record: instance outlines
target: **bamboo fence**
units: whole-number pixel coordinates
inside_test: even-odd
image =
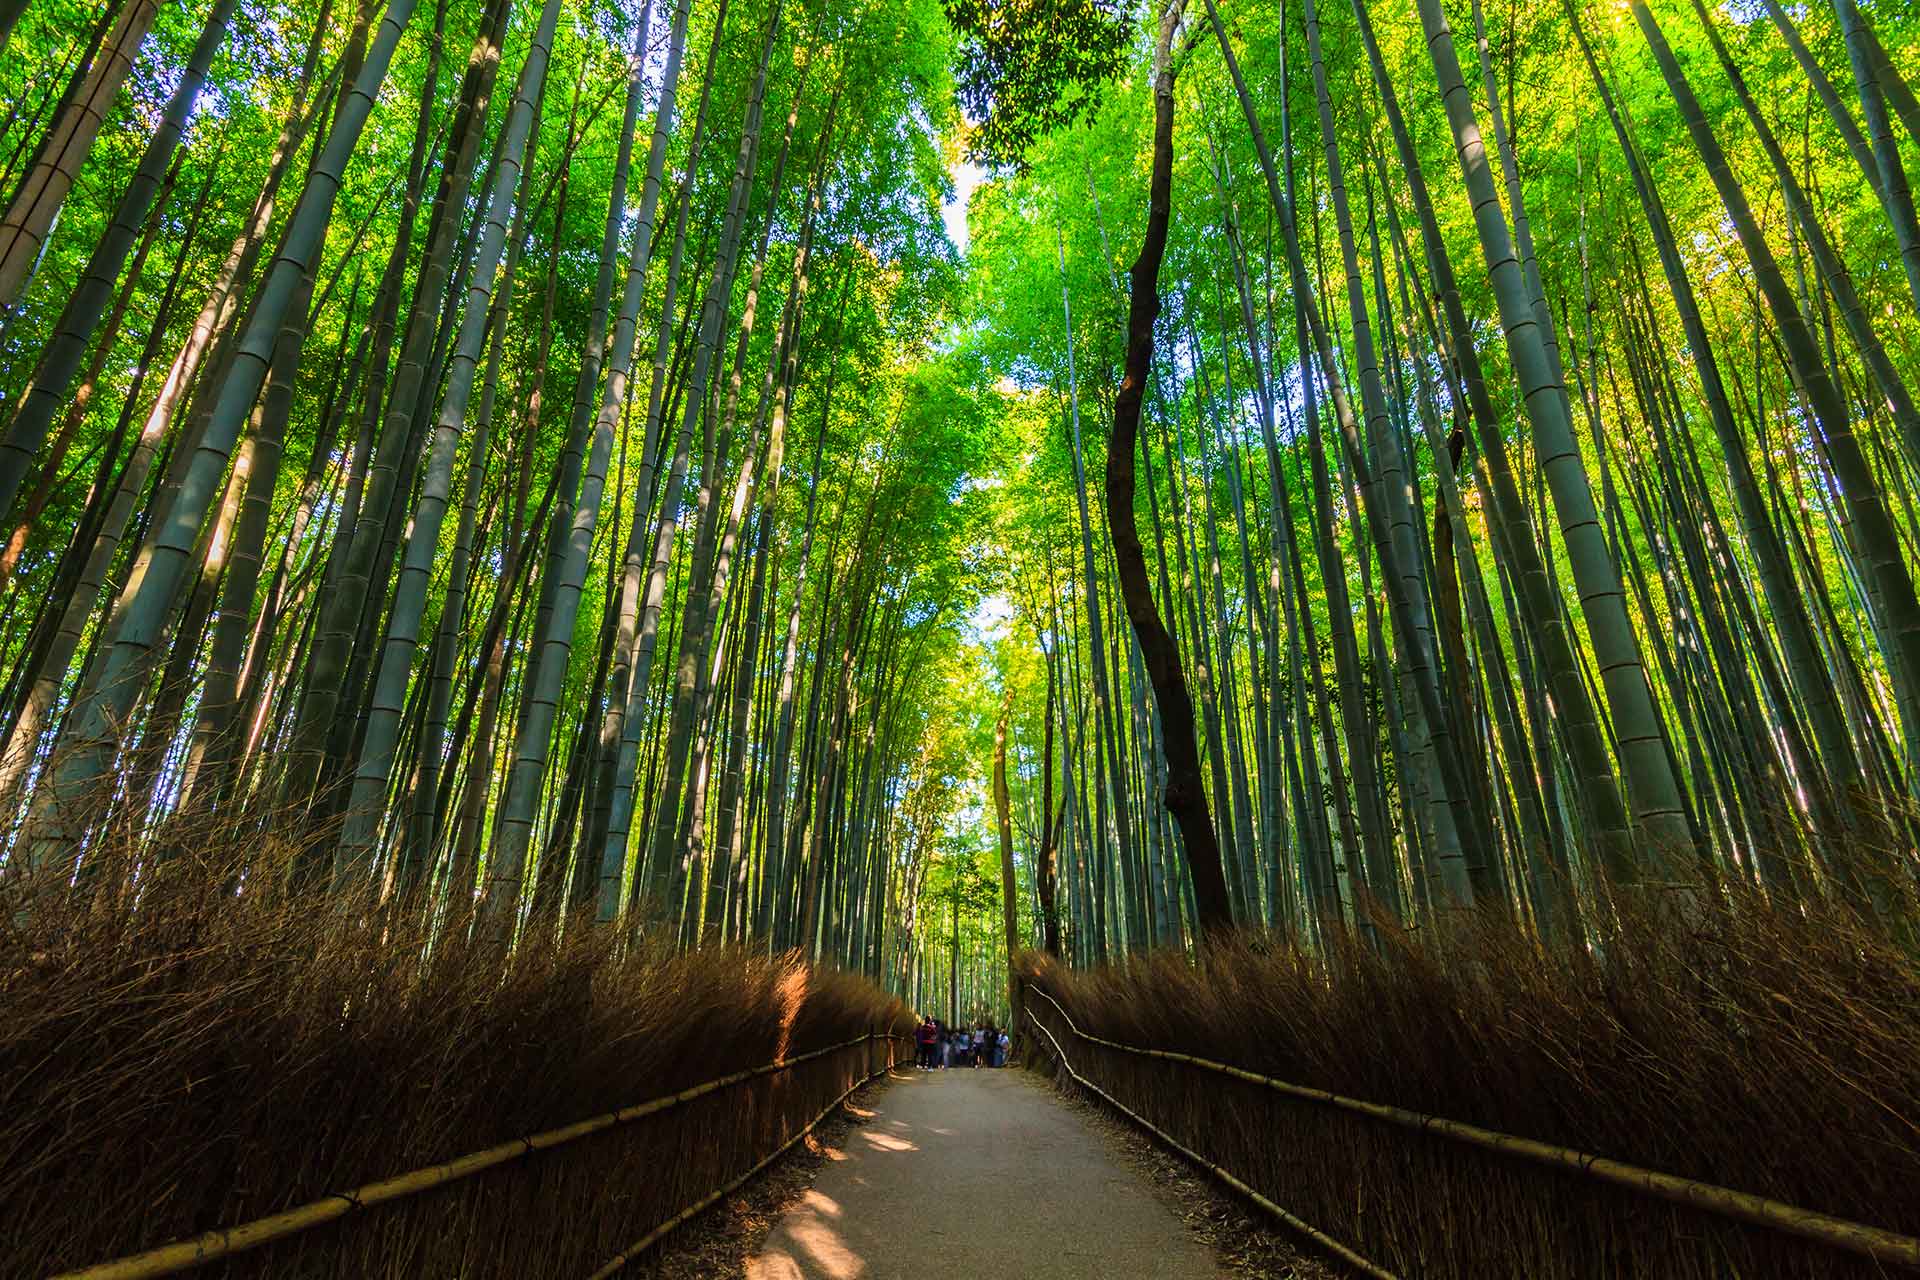
[[[1284,1081],[1186,1053],[1121,1043],[1081,1030],[1057,999],[1033,982],[1025,990],[1042,997],[1058,1013],[1073,1037],[1115,1052],[1176,1064],[1252,1084],[1276,1094],[1536,1164],[1733,1221],[1763,1227],[1809,1243],[1867,1258],[1877,1264],[1920,1268],[1920,1238],[1848,1220],[1763,1197],[1457,1121]],[[1247,1183],[1183,1146],[1072,1068],[1051,1031],[1033,1014],[1031,1002],[1024,1002],[1030,1018],[1051,1042],[1069,1076],[1282,1219],[1369,1275],[1388,1275],[1248,1188]]]
[[[1028,1010],[1029,1018],[1052,1046],[1062,1068],[1075,1083],[1091,1091],[1187,1159],[1199,1165],[1297,1232],[1306,1236],[1362,1274],[1381,1280],[1399,1280],[1394,1273],[1378,1266],[1341,1242],[1321,1231],[1262,1194],[1228,1170],[1208,1160],[1127,1106],[1091,1080],[1076,1071],[1050,1030]]]
[[[741,1176],[668,1219],[625,1250],[597,1274],[609,1276],[680,1225],[743,1184],[803,1138],[858,1088],[897,1065],[892,1042],[910,1038],[891,1032],[870,1031],[857,1037],[727,1074],[687,1088],[554,1129],[519,1137],[457,1158],[328,1195],[292,1209],[55,1276],[52,1280],[134,1280],[173,1275],[317,1228],[355,1213],[404,1200],[587,1137],[677,1108],[707,1095],[878,1041],[887,1042],[886,1062],[866,1073],[791,1138]]]

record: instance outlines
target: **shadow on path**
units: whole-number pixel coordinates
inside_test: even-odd
[[[872,1118],[849,1132],[842,1151],[770,1233],[746,1268],[750,1280],[926,1280],[951,1276],[1044,1280],[1211,1280],[1221,1274],[1210,1255],[1134,1173],[1115,1161],[1104,1140],[1022,1071],[959,1069],[897,1076],[875,1105]]]

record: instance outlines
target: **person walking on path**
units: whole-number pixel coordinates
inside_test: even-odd
[[[983,1065],[983,1058],[986,1052],[987,1030],[977,1023],[972,1032],[972,1065],[976,1070]]]

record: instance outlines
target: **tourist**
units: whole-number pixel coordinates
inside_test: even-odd
[[[938,1035],[937,1025],[931,1016],[927,1016],[916,1030],[917,1055],[916,1064],[920,1069],[932,1070],[935,1065],[935,1045]]]
[[[996,1049],[994,1065],[998,1067],[1005,1067],[1010,1053],[1010,1034],[1003,1029],[999,1034]]]
[[[976,1023],[971,1035],[971,1043],[972,1065],[976,1070],[983,1065],[988,1065],[982,1062],[987,1054],[986,1045],[988,1032],[984,1027]]]

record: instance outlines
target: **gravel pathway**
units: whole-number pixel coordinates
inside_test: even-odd
[[[879,1097],[871,1120],[849,1132],[841,1158],[824,1170],[803,1199],[776,1224],[746,1268],[750,1280],[924,1280],[952,1276],[1042,1280],[1213,1280],[1222,1275],[1212,1258],[1132,1170],[1115,1161],[1108,1143],[1022,1071],[956,1069],[902,1078]]]

